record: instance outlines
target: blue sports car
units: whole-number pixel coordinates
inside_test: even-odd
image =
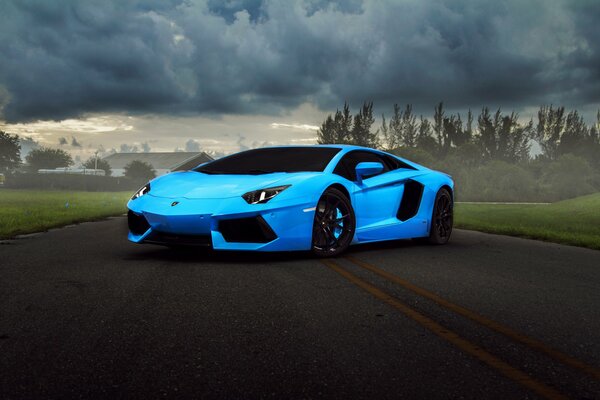
[[[151,243],[171,246],[192,245],[210,246],[217,250],[287,251],[309,250],[320,256],[336,256],[352,244],[398,239],[421,238],[435,244],[445,244],[450,237],[453,223],[453,180],[449,176],[387,153],[363,147],[340,145],[319,145],[315,146],[286,146],[255,149],[241,152],[203,164],[190,171],[177,172],[156,178],[137,191],[128,203],[129,240],[136,243]]]

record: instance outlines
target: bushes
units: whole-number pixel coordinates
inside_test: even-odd
[[[400,147],[389,152],[391,153],[422,165],[426,166],[430,166],[434,164],[435,160],[431,154],[424,150],[419,148],[409,147]]]
[[[600,173],[595,170],[586,159],[570,154],[563,155],[553,161],[542,158],[515,164],[496,160],[481,164],[469,156],[471,148],[461,146],[451,151],[445,158],[441,160],[420,149],[413,148],[395,149],[393,153],[437,170],[446,172],[452,176],[456,184],[456,201],[509,202],[552,202],[576,197],[600,191]]]
[[[561,155],[555,162],[548,163],[547,167],[543,169],[541,183],[543,190],[546,190],[548,197],[552,200],[559,200],[576,197],[591,193],[600,190],[600,185],[598,185],[598,175],[586,160],[572,154]]]
[[[501,161],[493,161],[474,170],[467,176],[470,178],[469,184],[465,187],[464,200],[477,201],[496,201],[505,202],[536,201],[538,198],[536,191],[537,185],[532,173],[521,166]],[[460,179],[456,184],[460,187]]]
[[[82,191],[134,191],[147,182],[144,180],[135,180],[124,177],[116,177],[85,175],[69,174],[48,174],[26,173],[16,173],[6,177],[5,186],[9,188],[22,189],[42,189]]]

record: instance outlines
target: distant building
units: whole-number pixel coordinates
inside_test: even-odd
[[[204,152],[150,152],[146,153],[115,153],[102,158],[109,163],[112,171],[112,176],[123,176],[125,171],[124,169],[126,165],[135,160],[145,162],[151,165],[155,169],[157,176],[163,175],[175,171],[189,170],[203,163],[213,161],[212,157]]]

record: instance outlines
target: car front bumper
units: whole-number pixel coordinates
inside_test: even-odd
[[[169,245],[191,245],[210,246],[217,250],[288,251],[311,249],[315,204],[302,199],[289,203],[270,202],[263,204],[249,204],[240,197],[219,199],[161,198],[148,194],[128,203],[129,240],[136,243],[149,243]]]

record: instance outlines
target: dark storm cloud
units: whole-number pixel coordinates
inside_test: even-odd
[[[249,0],[205,1],[111,1],[95,2],[26,0],[0,3],[0,108],[5,119],[12,122],[39,119],[62,119],[88,112],[173,113],[184,114],[275,113],[308,101],[328,110],[348,101],[355,105],[368,98],[382,105],[410,101],[417,107],[430,107],[441,99],[455,107],[480,106],[484,104],[518,107],[550,102],[577,106],[594,104],[600,100],[600,45],[597,39],[600,7],[596,1],[567,2],[562,0],[506,1],[309,1],[285,2]]]
[[[566,69],[570,74],[566,77],[576,80],[576,84],[572,86],[573,95],[579,97],[583,103],[598,103],[600,96],[600,43],[598,39],[600,36],[600,2],[596,1],[583,1],[579,2],[575,2],[569,5],[571,9],[578,17],[575,22],[574,27],[577,37],[591,38],[584,44],[573,51],[565,61]]]
[[[245,11],[249,14],[251,21],[256,22],[260,19],[266,16],[262,7],[262,0],[208,0],[207,4],[209,12],[222,17],[229,23],[235,22],[235,14],[241,11]]]

